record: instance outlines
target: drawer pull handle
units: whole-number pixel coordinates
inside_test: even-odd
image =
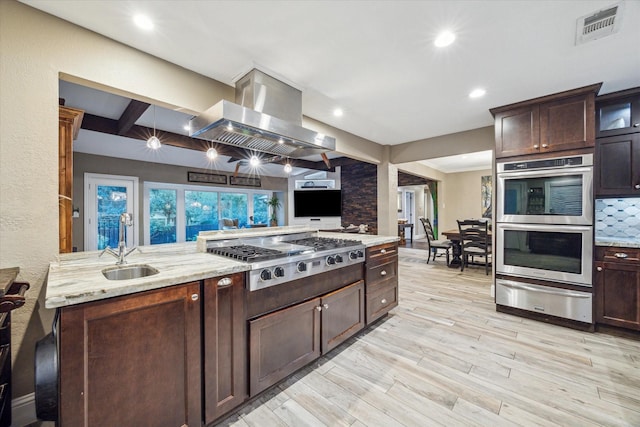
[[[231,278],[226,277],[221,279],[217,282],[218,287],[222,287],[231,285],[232,283],[232,282]]]
[[[615,253],[614,255],[616,258],[625,259],[628,257],[628,254],[624,253]]]
[[[599,272],[600,272],[604,269],[603,268],[599,266],[595,268],[597,269],[596,270]]]
[[[382,270],[380,274],[382,275],[380,276],[386,276],[387,274],[388,273],[384,270]]]
[[[534,310],[539,311],[545,312],[543,311],[545,311],[544,307],[538,306],[534,306]]]
[[[387,302],[387,301],[384,297],[381,301],[381,304],[386,304]]]
[[[637,184],[633,187],[637,190],[640,190],[640,184]]]
[[[382,254],[386,254],[386,249],[381,249],[380,253]]]
[[[329,305],[325,303],[326,304],[323,304],[322,308],[326,310],[327,309],[329,308]]]
[[[194,301],[197,301],[199,299],[199,295],[196,293],[195,293],[191,295],[191,299]]]
[[[548,148],[548,144],[542,144],[542,148]]]
[[[319,312],[323,311],[322,310],[322,307],[320,306],[316,306],[315,309]]]
[[[533,147],[534,149],[538,149],[539,147],[539,145],[538,144],[534,144]]]

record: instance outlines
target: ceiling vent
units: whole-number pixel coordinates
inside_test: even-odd
[[[600,10],[594,13],[578,18],[576,28],[576,45],[582,44],[590,41],[611,35],[619,31],[621,20],[621,15],[623,3],[621,2],[608,8]]]

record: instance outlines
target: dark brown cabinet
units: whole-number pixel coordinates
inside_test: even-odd
[[[597,98],[596,107],[596,129],[597,129],[595,174],[594,181],[596,196],[617,196],[621,197],[630,196],[635,197],[640,196],[640,87],[601,96]]]
[[[600,247],[596,247],[595,279],[594,283],[596,299],[596,322],[603,324],[631,329],[640,330],[640,248]]]
[[[201,320],[200,281],[151,291],[61,308],[59,339],[60,359],[60,426],[138,426],[147,425],[172,427],[185,425],[200,426],[202,422]]]
[[[368,324],[387,314],[390,310],[398,305],[398,247],[397,242],[394,242],[367,248],[365,270],[366,296],[366,323]]]
[[[635,88],[599,96],[596,99],[596,136],[599,138],[640,132],[640,88]]]
[[[596,196],[640,196],[640,133],[628,134],[602,138],[598,138],[596,144],[596,162],[594,182]]]
[[[319,357],[353,335],[364,327],[364,282],[358,282],[317,298],[253,319],[249,323],[250,354],[249,359],[250,383],[250,395],[253,396],[275,384]]]
[[[15,281],[19,272],[18,267],[0,269],[0,426],[10,426],[12,422],[12,409],[11,405],[12,391],[12,384],[11,377],[12,373],[11,352],[11,311],[23,306],[25,302],[24,296],[30,285],[26,282],[19,282]]]
[[[496,158],[528,155],[573,150],[578,150],[594,146],[595,134],[594,130],[595,110],[595,96],[602,84],[598,84],[501,107],[494,108],[490,110],[495,120]]]
[[[203,334],[204,358],[203,363],[204,373],[203,377],[204,389],[205,424],[209,424],[224,414],[243,403],[248,394],[246,377],[247,365],[247,348],[244,299],[244,278],[242,272],[237,274],[205,280],[203,288]]]

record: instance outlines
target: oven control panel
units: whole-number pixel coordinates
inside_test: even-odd
[[[258,267],[249,271],[249,290],[253,291],[280,284],[306,277],[342,268],[351,265],[364,262],[365,258],[364,250],[357,250],[353,251],[343,251],[321,256],[313,257],[292,262],[288,259],[283,259],[281,264],[270,266]]]

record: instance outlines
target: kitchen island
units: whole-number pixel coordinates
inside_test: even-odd
[[[209,425],[345,341],[397,305],[397,236],[349,235],[348,239],[361,241],[366,251],[366,261],[347,263],[341,268],[254,291],[248,290],[247,281],[252,266],[248,263],[204,252],[203,244],[305,232],[326,239],[346,239],[345,234],[320,232],[306,227],[272,227],[259,229],[228,230],[203,233],[198,242],[141,247],[126,258],[129,264],[145,264],[157,269],[158,273],[148,277],[126,280],[107,280],[101,270],[114,266],[113,258],[98,257],[99,252],[61,255],[50,267],[45,305],[60,310],[60,422],[66,426],[101,424],[136,425],[147,423],[153,413],[154,425]]]

